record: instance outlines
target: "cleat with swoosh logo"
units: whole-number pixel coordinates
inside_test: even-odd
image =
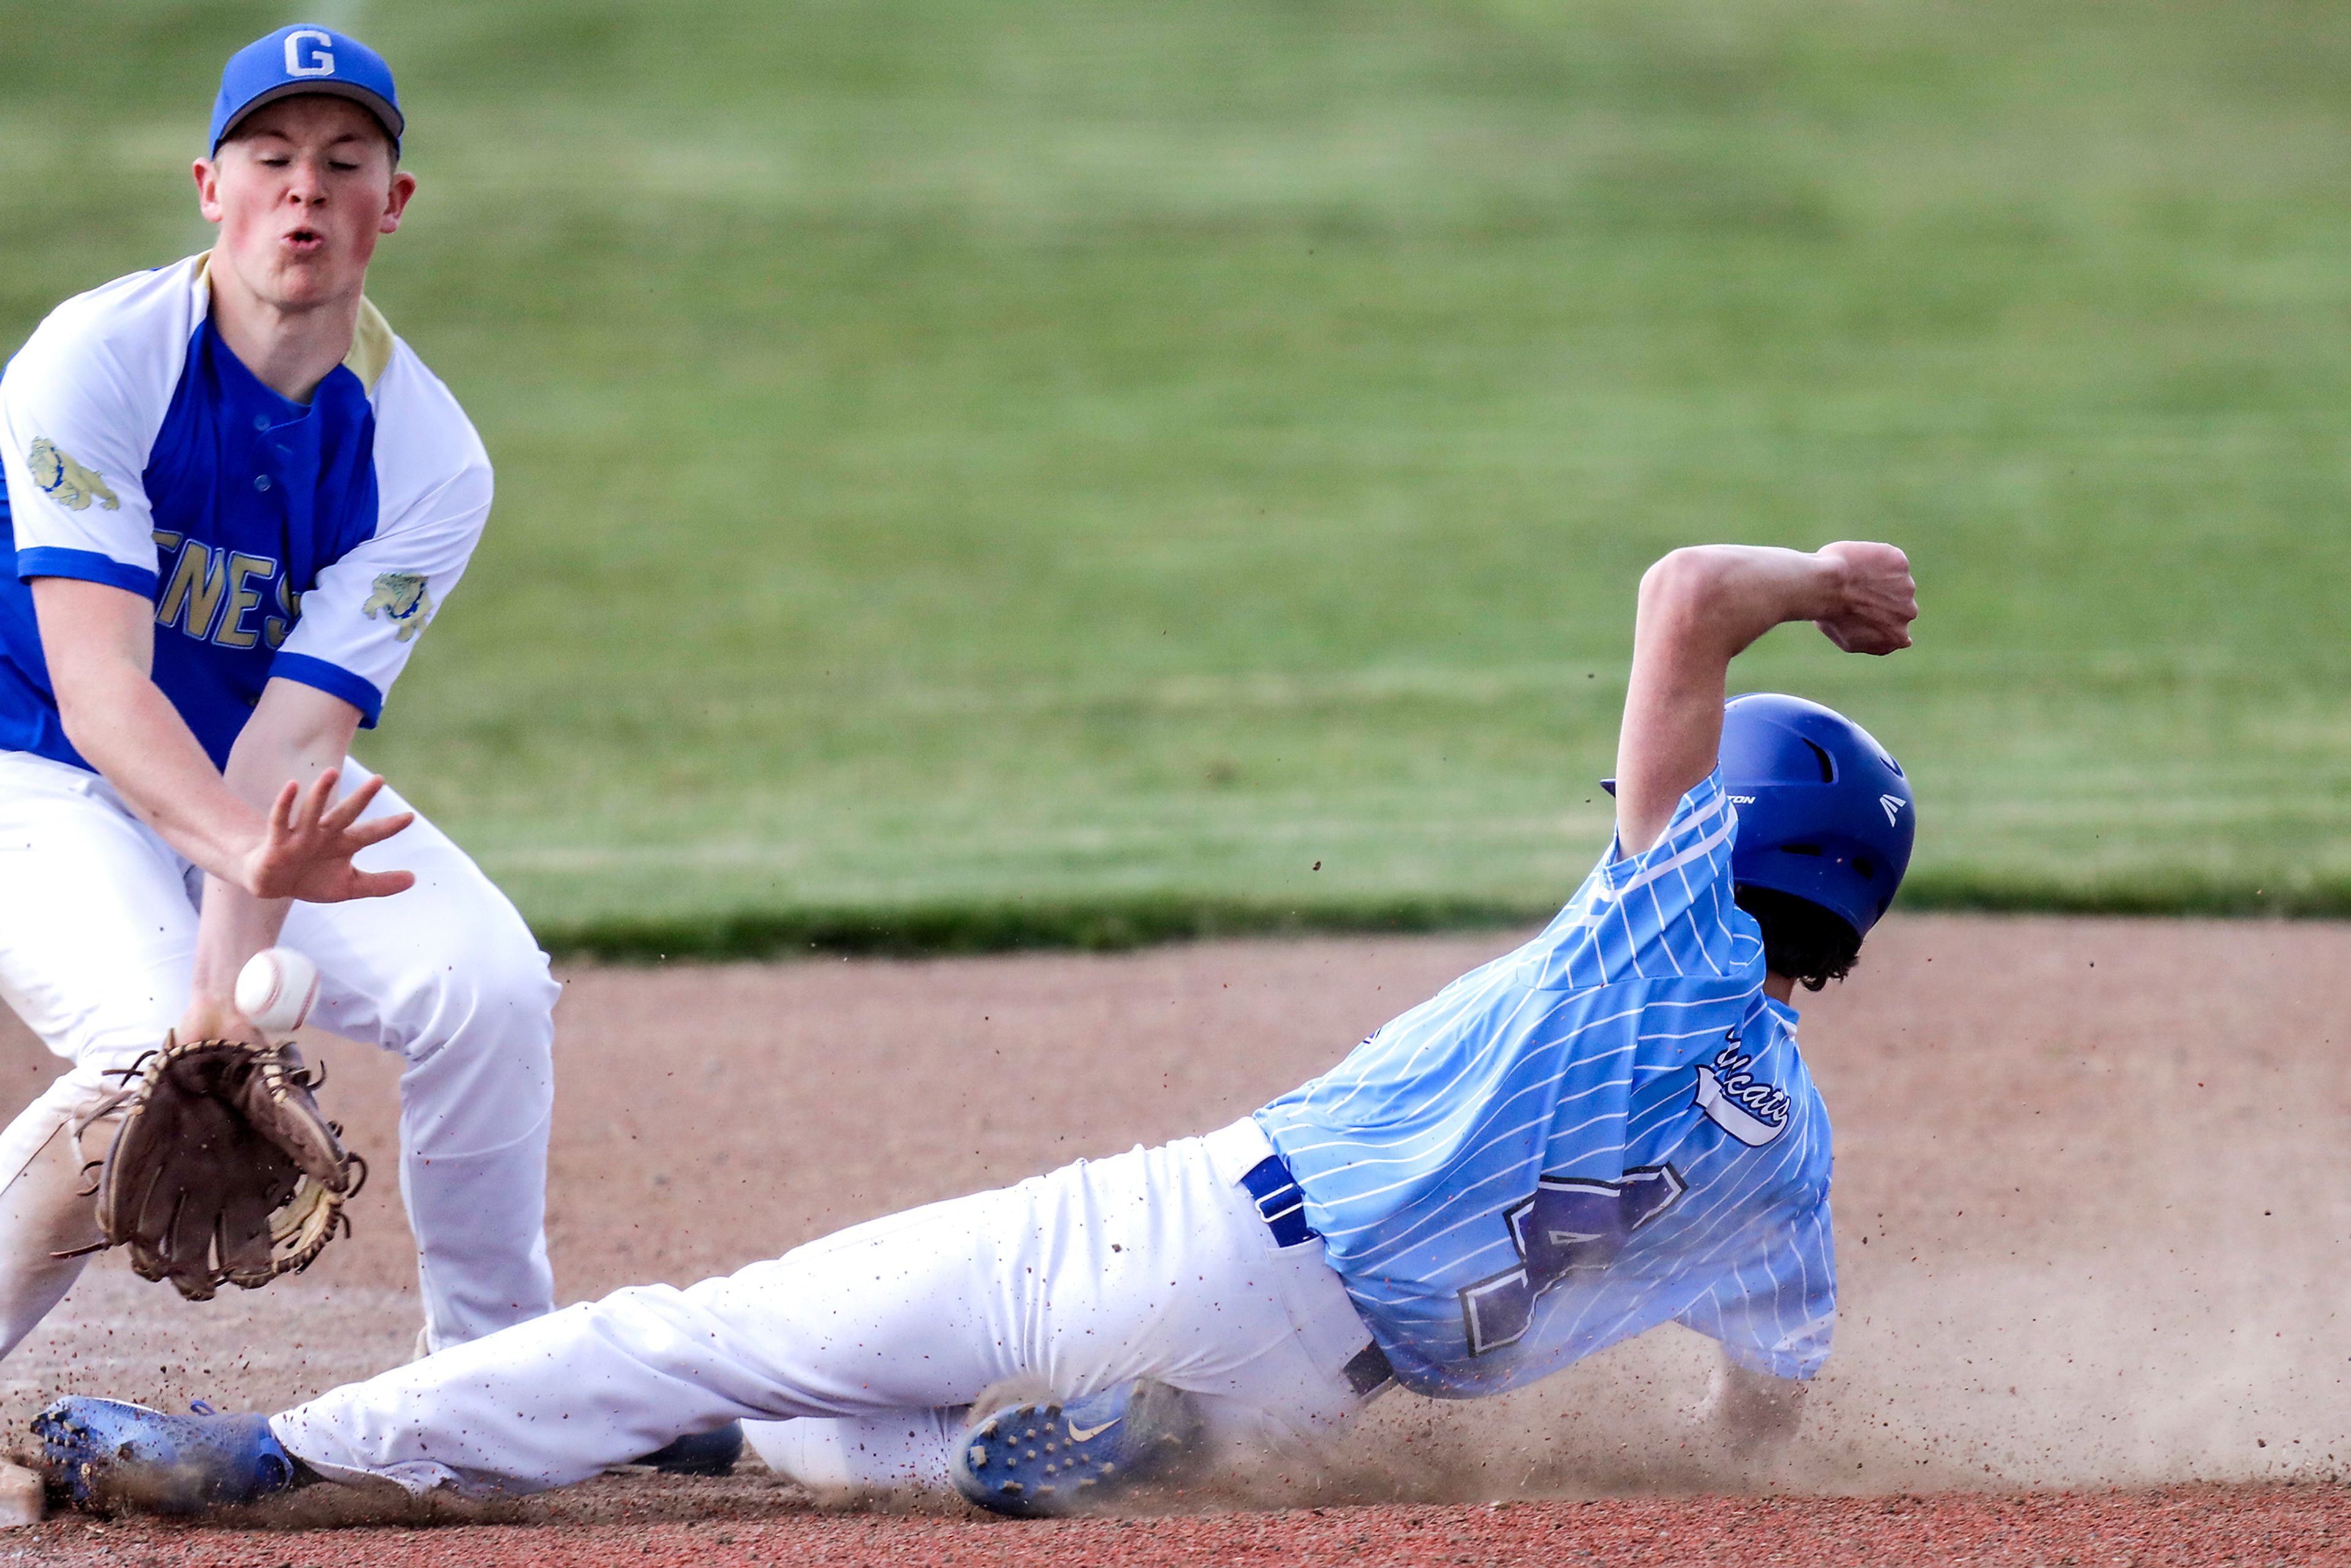
[[[950,1474],[957,1492],[984,1510],[1017,1517],[1048,1517],[1113,1511],[1130,1490],[1177,1478],[1199,1452],[1203,1424],[1186,1395],[1155,1379],[1139,1379],[1078,1401],[1016,1403],[979,1412],[967,1427],[950,1459]]]

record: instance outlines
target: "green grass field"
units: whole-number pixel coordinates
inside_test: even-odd
[[[1993,906],[2351,912],[2351,657],[2343,640],[2351,535],[2351,11],[2325,5],[1757,0],[819,3],[342,5],[401,71],[422,193],[371,292],[473,412],[501,472],[492,531],[363,754],[481,856],[552,943],[619,950],[1092,939],[1294,921],[1337,925],[1518,915],[1555,904],[1596,852],[1638,570],[1675,542],[1886,537],[1912,551],[1926,610],[1912,654],[1843,659],[1808,632],[1776,632],[1733,675],[1846,706],[1905,758],[1921,796],[1917,900]],[[10,347],[63,295],[203,246],[184,176],[226,50],[292,14],[246,5],[122,4],[79,14],[1,1],[0,330]]]

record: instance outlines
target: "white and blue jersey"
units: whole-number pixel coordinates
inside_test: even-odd
[[[300,405],[266,387],[221,341],[211,321],[207,256],[120,279],[60,305],[0,373],[0,545],[13,553],[14,570],[0,573],[0,747],[87,768],[61,730],[27,583],[43,575],[103,582],[149,598],[155,606],[154,679],[220,766],[270,678],[304,683],[350,703],[371,727],[421,632],[464,571],[491,506],[492,471],[477,435],[451,394],[364,301],[350,356]]]
[[[1336,1068],[1256,1113],[1305,1195],[1305,1215],[1401,1382],[1425,1395],[1464,1396],[1502,1392],[1669,1320],[1718,1338],[1739,1364],[1782,1377],[1810,1377],[1827,1354],[1834,1309],[1830,1123],[1796,1047],[1794,1011],[1762,994],[1766,966],[1758,925],[1734,904],[1730,857],[1738,820],[1717,775],[1689,791],[1657,844],[1636,857],[1606,856],[1541,935],[1378,1030]]]

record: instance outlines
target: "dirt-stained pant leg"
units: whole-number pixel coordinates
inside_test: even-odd
[[[577,1480],[688,1433],[737,1419],[838,1418],[933,1412],[967,1404],[988,1386],[1014,1382],[1075,1398],[1147,1374],[1196,1395],[1215,1439],[1307,1443],[1342,1425],[1359,1403],[1342,1370],[1369,1338],[1317,1246],[1279,1249],[1238,1180],[1270,1147],[1247,1122],[1203,1138],[1076,1165],[1018,1185],[878,1219],[693,1288],[632,1287],[340,1389],[273,1420],[287,1449],[330,1476],[384,1476],[418,1490],[443,1484],[528,1490]]]
[[[935,1491],[948,1490],[950,1452],[969,1417],[969,1406],[950,1406],[926,1410],[896,1411],[872,1416],[746,1423],[747,1438],[770,1469],[823,1497],[905,1490]]]

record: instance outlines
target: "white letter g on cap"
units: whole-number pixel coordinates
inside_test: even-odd
[[[329,76],[334,73],[334,59],[330,47],[333,41],[331,35],[317,30],[299,30],[287,35],[284,42],[285,68],[287,75],[297,77]],[[306,44],[313,47],[308,50],[303,47]]]

